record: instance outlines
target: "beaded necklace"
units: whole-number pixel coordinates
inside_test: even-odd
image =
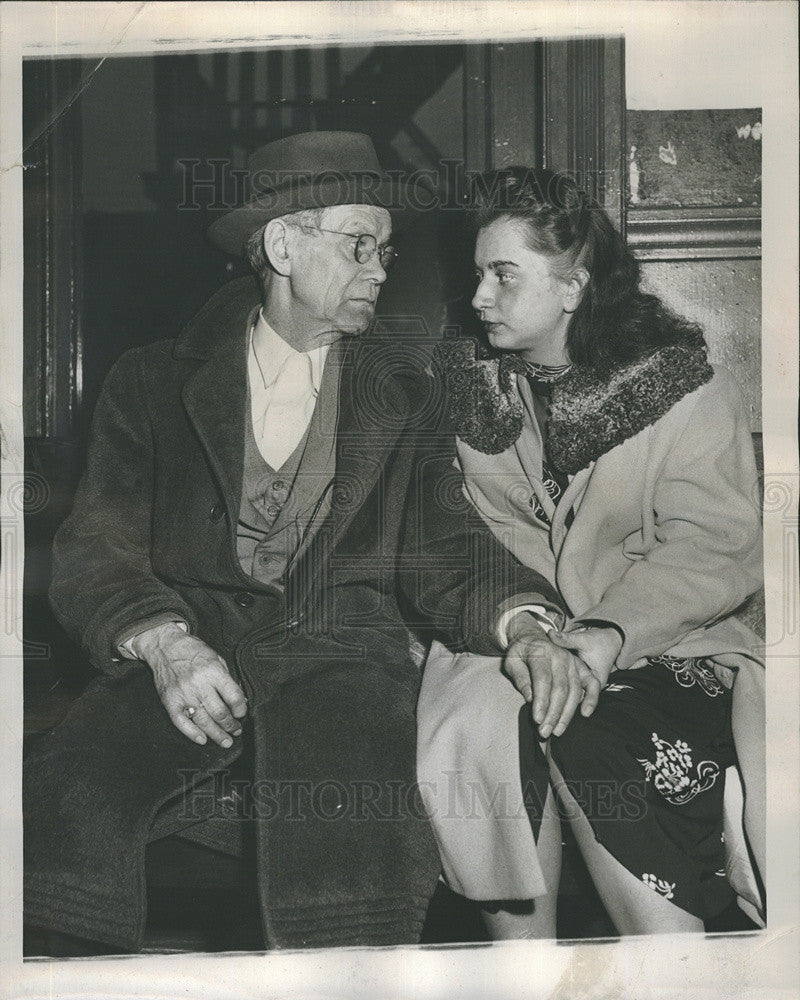
[[[534,380],[539,383],[551,383],[555,381],[572,368],[571,364],[552,366],[529,361],[525,361],[526,373],[529,378]]]

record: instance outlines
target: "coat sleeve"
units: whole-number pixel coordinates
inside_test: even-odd
[[[626,637],[616,665],[625,670],[643,657],[661,654],[696,629],[708,627],[731,613],[761,585],[763,571],[757,476],[748,422],[738,388],[726,371],[718,370],[711,382],[683,400],[655,425],[650,450],[648,475],[653,476],[653,538],[643,557],[634,560],[623,576],[606,590],[600,602],[580,615],[581,620],[594,619],[616,624]]]
[[[516,606],[538,604],[556,616],[562,616],[564,605],[557,592],[539,572],[525,566],[499,543],[463,495],[461,470],[455,466],[455,434],[446,423],[421,434],[414,460],[413,478],[404,520],[400,560],[400,589],[415,612],[415,625],[429,628],[452,649],[463,649],[486,655],[495,655],[502,651],[496,633],[501,614]]]
[[[131,661],[120,658],[116,649],[120,638],[133,634],[135,624],[152,620],[182,619],[193,632],[196,628],[195,615],[177,593],[154,576],[150,559],[154,480],[153,436],[147,408],[147,395],[140,372],[138,350],[125,354],[110,372],[97,403],[90,434],[86,470],[78,486],[72,512],[57,531],[53,548],[53,576],[49,594],[51,605],[60,624],[87,650],[95,667],[109,674],[122,674],[131,668]]]

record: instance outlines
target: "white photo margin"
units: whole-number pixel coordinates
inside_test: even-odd
[[[4,537],[0,597],[0,738],[4,792],[0,801],[0,998],[55,997],[392,997],[526,997],[737,998],[783,1000],[800,996],[800,686],[797,595],[798,209],[798,107],[797,6],[790,0],[743,0],[600,2],[505,2],[446,0],[367,2],[188,3],[3,3],[0,12],[0,433],[3,490],[0,505]],[[27,57],[97,57],[230,48],[407,42],[497,41],[546,36],[624,34],[631,42],[648,31],[663,38],[663,58],[643,67],[629,54],[628,71],[650,81],[663,106],[691,108],[692,81],[703,80],[703,52],[709,47],[730,51],[731,76],[706,80],[706,107],[759,106],[763,108],[763,277],[762,349],[765,474],[765,553],[768,642],[768,930],[738,935],[671,935],[606,942],[537,942],[468,946],[349,949],[222,956],[207,954],[22,963],[20,782],[22,733],[22,533],[9,502],[9,484],[23,475],[22,376],[22,58]],[[758,100],[738,101],[736,62],[742,51],[757,68]]]

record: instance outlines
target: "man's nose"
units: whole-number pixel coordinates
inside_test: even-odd
[[[368,279],[379,285],[384,283],[387,277],[387,273],[380,261],[380,254],[376,251],[368,261],[363,265],[364,271],[364,276]]]

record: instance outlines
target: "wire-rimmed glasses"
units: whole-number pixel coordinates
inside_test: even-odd
[[[387,272],[398,256],[398,251],[390,244],[378,245],[376,237],[371,234],[362,234],[331,230],[316,226],[307,226],[303,228],[310,228],[321,232],[338,235],[345,235],[355,240],[354,251],[355,260],[360,264],[365,264],[369,262],[377,251],[381,267]]]

